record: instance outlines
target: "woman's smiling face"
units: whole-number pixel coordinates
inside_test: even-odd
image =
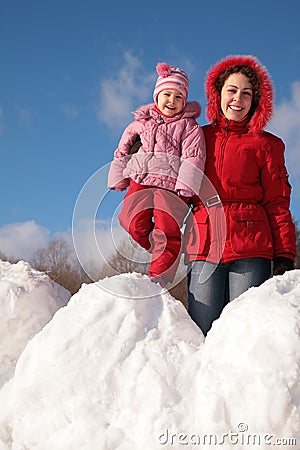
[[[252,104],[253,95],[253,91],[252,86],[248,78],[244,74],[240,73],[233,73],[226,79],[221,91],[221,109],[225,117],[230,120],[239,121],[243,120],[249,112]]]

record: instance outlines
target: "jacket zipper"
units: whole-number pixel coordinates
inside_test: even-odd
[[[228,127],[229,121],[226,117],[225,133],[225,137],[223,137],[222,142],[220,146],[219,170],[219,175],[221,179],[222,176],[225,149],[228,139],[229,129]],[[219,249],[218,252],[222,249],[222,227],[220,221],[222,221],[222,215],[221,211],[218,211],[216,217],[216,230]],[[222,263],[223,261],[222,255],[220,255],[220,259],[219,263]],[[226,232],[226,223],[225,225],[225,234]],[[223,218],[223,220],[227,220],[224,217]],[[224,229],[223,232],[224,234]]]
[[[225,137],[223,137],[220,147],[220,154],[218,167],[219,171],[220,177],[222,176],[223,163],[224,159],[225,148],[227,143],[229,131],[228,128],[228,119],[226,119],[225,133]]]

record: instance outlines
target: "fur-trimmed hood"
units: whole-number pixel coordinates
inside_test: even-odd
[[[220,105],[221,101],[220,95],[215,84],[218,77],[223,71],[230,67],[245,65],[250,67],[255,70],[259,78],[261,87],[260,90],[260,99],[259,104],[251,118],[248,124],[249,132],[260,134],[263,130],[272,116],[273,108],[273,88],[270,75],[265,67],[260,62],[257,58],[251,55],[238,55],[234,56],[229,56],[214,65],[208,72],[205,87],[207,99],[208,100],[206,113],[207,117],[210,122],[218,122],[222,114]]]

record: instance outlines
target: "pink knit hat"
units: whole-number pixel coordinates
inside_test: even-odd
[[[170,66],[166,63],[162,62],[157,64],[156,69],[158,76],[154,90],[153,97],[156,104],[157,102],[157,97],[160,92],[166,89],[175,89],[179,91],[183,96],[185,105],[187,99],[189,83],[188,76],[183,70],[174,66]]]

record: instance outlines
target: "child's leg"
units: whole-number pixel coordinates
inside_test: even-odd
[[[154,192],[154,226],[152,234],[153,243],[152,258],[149,270],[149,276],[162,275],[169,281],[172,282],[175,276],[179,264],[182,251],[182,237],[181,228],[185,217],[188,212],[187,200],[184,200],[172,192],[157,188]]]
[[[120,213],[118,217],[121,225],[131,236],[137,243],[147,250],[149,250],[151,246],[149,235],[151,234],[154,224],[152,220],[153,216],[153,188],[136,183],[131,180],[129,190],[124,197],[123,205]]]

